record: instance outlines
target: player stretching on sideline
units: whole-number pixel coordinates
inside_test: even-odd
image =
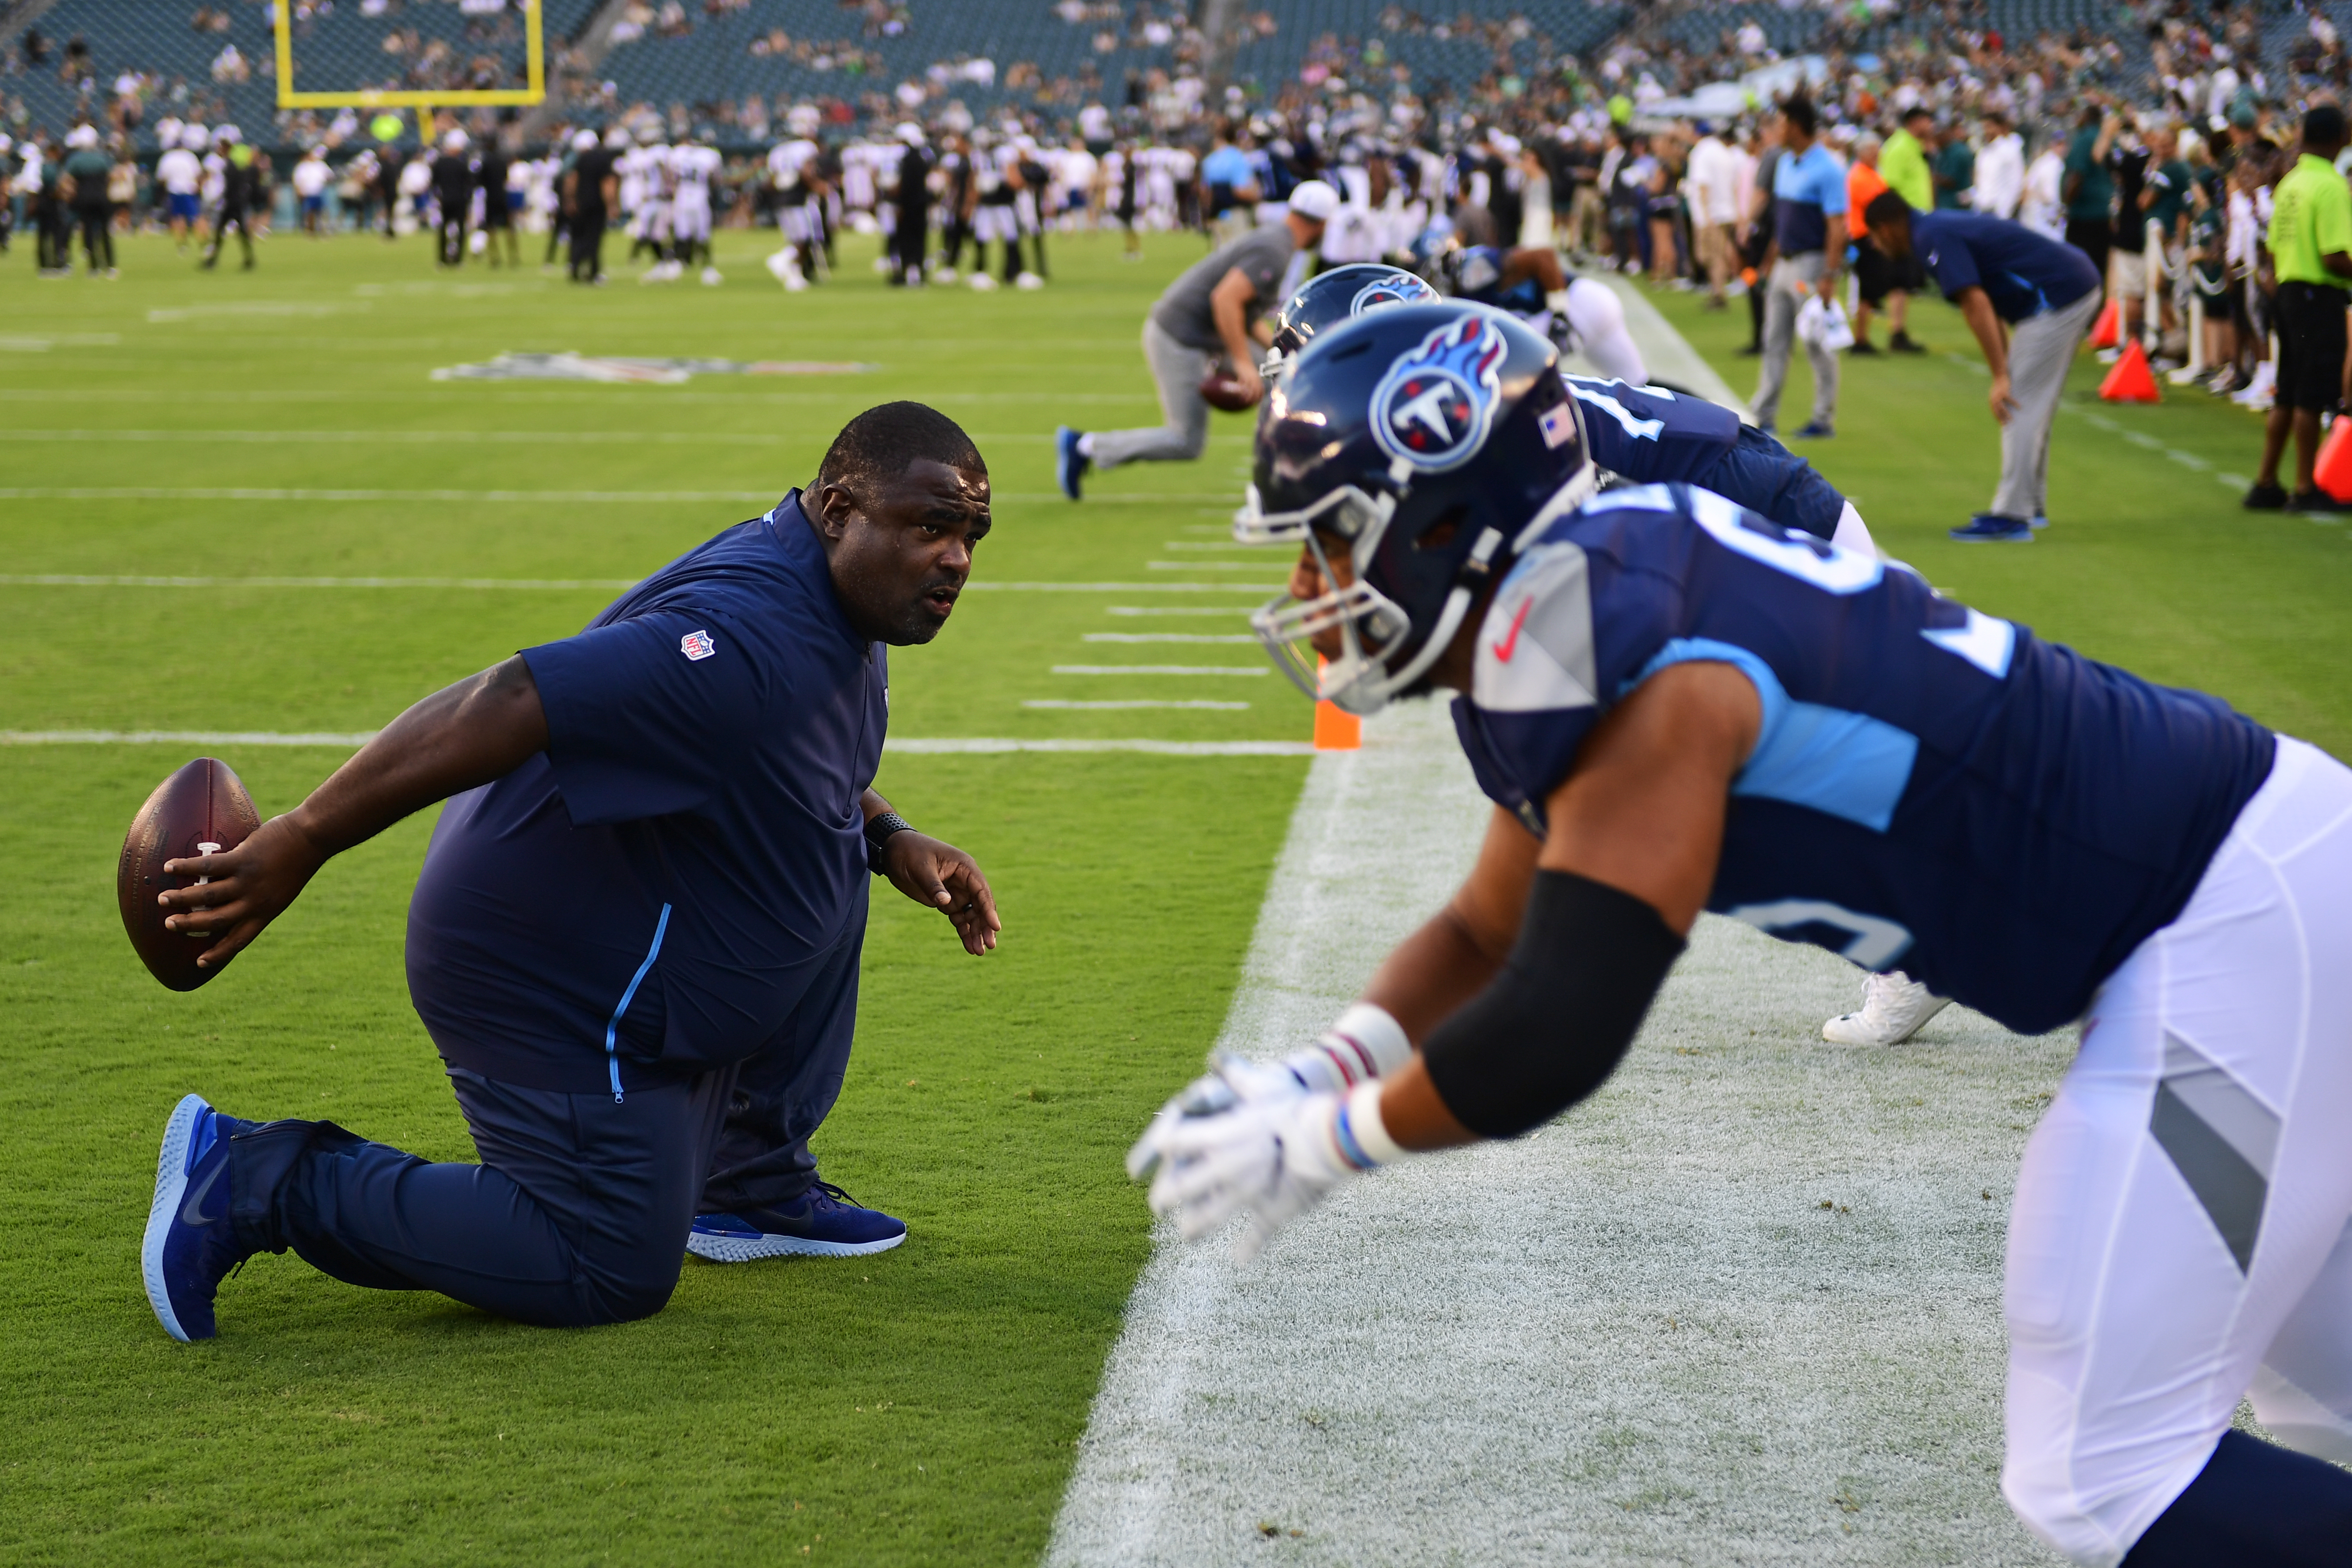
[[[1476,868],[1447,909],[1394,951],[1324,1042],[1276,1068],[1233,1064],[1173,1101],[1139,1142],[1130,1168],[1160,1167],[1151,1202],[1197,1238],[1248,1209],[1244,1255],[1349,1177],[1418,1151],[1528,1132],[1591,1093],[1614,1070],[1703,907],[1879,968],[1901,959],[1934,987],[2028,1033],[2097,1013],[2024,1158],[2009,1232],[2006,1497],[2033,1532],[2079,1563],[2135,1567],[2340,1563],[2352,1535],[2352,1476],[2308,1455],[2352,1459],[2352,770],[2200,694],[2156,687],[1937,595],[1916,574],[1776,525],[1708,492],[1674,484],[1611,491],[1580,506],[1589,465],[1550,346],[1512,321],[1454,306],[1397,306],[1322,337],[1300,358],[1256,441],[1257,499],[1266,524],[1307,531],[1291,593],[1254,622],[1299,683],[1359,713],[1433,687],[1455,690],[1456,729],[1496,811]],[[2245,1394],[2282,1447],[2230,1429]]]
[[[365,1288],[436,1290],[489,1312],[537,1325],[584,1325],[650,1316],[670,1297],[685,1250],[724,1263],[784,1254],[858,1255],[898,1246],[907,1227],[819,1181],[808,1142],[839,1094],[851,1044],[870,871],[949,917],[969,952],[985,953],[1000,927],[986,881],[968,855],[910,829],[870,787],[887,724],[885,647],[928,643],[947,622],[990,521],[988,474],[968,436],[934,409],[898,402],[859,415],[834,440],[813,486],[656,572],[576,637],[533,648],[419,703],[387,727],[293,812],[265,824],[236,849],[175,863],[207,884],[165,895],[172,928],[217,939],[200,963],[226,963],[289,905],[326,858],[446,798],[411,907],[406,952],[412,997],[446,1062],[482,1161],[434,1164],[318,1121],[240,1121],[189,1094],[167,1122],[142,1261],[152,1307],[175,1339],[211,1338],[217,1283],[247,1256],[291,1247],[320,1270]]]

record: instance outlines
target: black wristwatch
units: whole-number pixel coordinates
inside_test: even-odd
[[[863,827],[867,845],[867,859],[869,869],[875,875],[886,875],[884,851],[887,842],[898,833],[913,831],[910,825],[893,811],[887,811],[867,819]]]

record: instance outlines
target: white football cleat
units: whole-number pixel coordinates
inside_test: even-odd
[[[1022,271],[1016,278],[1016,287],[1024,290],[1034,290],[1041,289],[1045,286],[1045,279],[1037,274],[1028,271]]]
[[[952,284],[958,280],[959,274],[956,268],[950,266],[940,266],[931,273],[931,281],[943,284]]]
[[[714,267],[706,266],[700,275],[700,280],[704,286],[719,286],[723,281],[722,274]]]
[[[1822,1038],[1833,1044],[1887,1047],[1908,1040],[1929,1020],[1949,1005],[1949,999],[1935,995],[1926,985],[1910,981],[1900,970],[1871,974],[1865,979],[1864,1005],[1860,1011],[1829,1019],[1822,1027]]]
[[[974,272],[969,279],[970,286],[976,291],[992,291],[999,286],[994,277],[984,272]]]

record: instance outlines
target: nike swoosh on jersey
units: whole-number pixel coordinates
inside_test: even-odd
[[[216,1163],[202,1183],[188,1189],[183,1203],[180,1217],[183,1222],[193,1226],[204,1226],[215,1222],[212,1218],[204,1215],[199,1212],[201,1202],[226,1168],[227,1161],[224,1160]]]
[[[1522,604],[1512,622],[1507,636],[1491,646],[1498,661],[1507,663],[1513,658],[1521,630],[1534,604],[1534,595],[1530,595]]]

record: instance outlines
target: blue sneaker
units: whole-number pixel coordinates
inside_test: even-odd
[[[1832,438],[1834,435],[1833,426],[1817,420],[1809,422],[1792,434],[1791,439],[1806,440]]]
[[[2033,528],[2029,520],[1998,514],[1977,514],[1966,527],[1948,530],[1948,536],[1955,541],[1968,542],[2031,542],[2033,538]]]
[[[148,1297],[161,1325],[176,1340],[185,1342],[215,1337],[214,1297],[219,1282],[251,1253],[236,1245],[229,1219],[230,1190],[227,1173],[230,1136],[255,1124],[221,1115],[198,1095],[189,1094],[176,1106],[164,1129],[152,1204],[142,1247],[142,1272]]]
[[[858,1206],[839,1187],[819,1181],[801,1198],[787,1205],[697,1215],[686,1245],[692,1255],[715,1262],[732,1263],[782,1256],[849,1257],[877,1253],[898,1246],[908,1235],[906,1224],[888,1215]]]
[[[1081,500],[1081,477],[1092,464],[1079,449],[1078,445],[1082,433],[1064,425],[1056,429],[1055,443],[1057,480],[1064,493],[1073,501]]]
[[[2047,515],[2037,513],[2029,520],[2030,528],[2036,532],[2044,530],[2050,525]]]

